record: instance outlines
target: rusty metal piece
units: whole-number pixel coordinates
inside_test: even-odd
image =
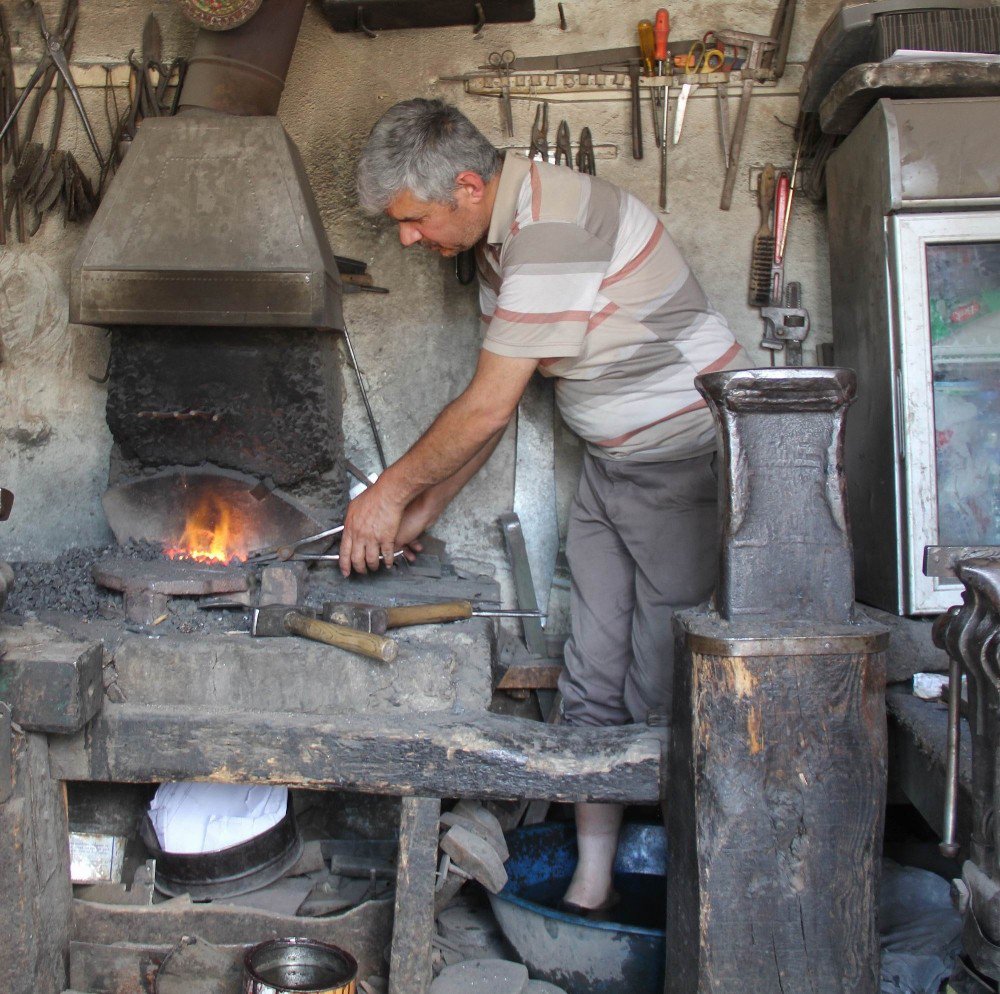
[[[847,518],[843,455],[845,414],[855,395],[856,377],[851,369],[789,367],[712,373],[696,378],[697,387],[710,404],[721,440],[721,558],[716,607],[723,618],[797,622],[806,620],[821,632],[826,625],[852,623],[854,616],[853,554]]]
[[[8,489],[0,487],[0,521],[6,521],[9,517],[12,509],[14,497],[13,493]]]

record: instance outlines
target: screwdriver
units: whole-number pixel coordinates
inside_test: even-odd
[[[661,97],[662,124],[660,130],[660,173],[659,206],[662,211],[667,211],[667,169],[669,94],[669,80],[667,78]],[[661,8],[656,12],[654,28],[654,56],[656,63],[658,76],[662,76],[670,69],[668,48],[669,30],[669,15],[666,9]]]
[[[647,77],[654,77],[654,54],[655,50],[654,29],[653,23],[647,19],[638,21],[637,29],[642,57]],[[659,105],[657,97],[657,88],[651,87],[650,91],[653,119],[653,130],[656,146],[660,146],[659,121]]]

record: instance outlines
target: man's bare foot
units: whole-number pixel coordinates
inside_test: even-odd
[[[621,804],[579,803],[575,809],[579,858],[569,887],[563,899],[563,903],[583,910],[604,910],[618,901],[612,885],[612,874],[623,811]]]

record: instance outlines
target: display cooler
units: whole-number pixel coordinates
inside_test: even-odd
[[[968,548],[1000,554],[1000,163],[995,136],[1000,133],[1000,98],[880,101],[831,158],[827,173],[835,361],[858,372],[858,398],[848,418],[846,457],[858,600],[898,614],[936,614],[961,601],[961,585],[950,572],[951,560]]]

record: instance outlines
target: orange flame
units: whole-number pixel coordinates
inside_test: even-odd
[[[170,559],[191,559],[201,562],[229,563],[233,558],[245,560],[247,553],[232,523],[230,507],[217,497],[208,494],[188,515],[183,532],[169,547],[164,549],[164,554]]]

